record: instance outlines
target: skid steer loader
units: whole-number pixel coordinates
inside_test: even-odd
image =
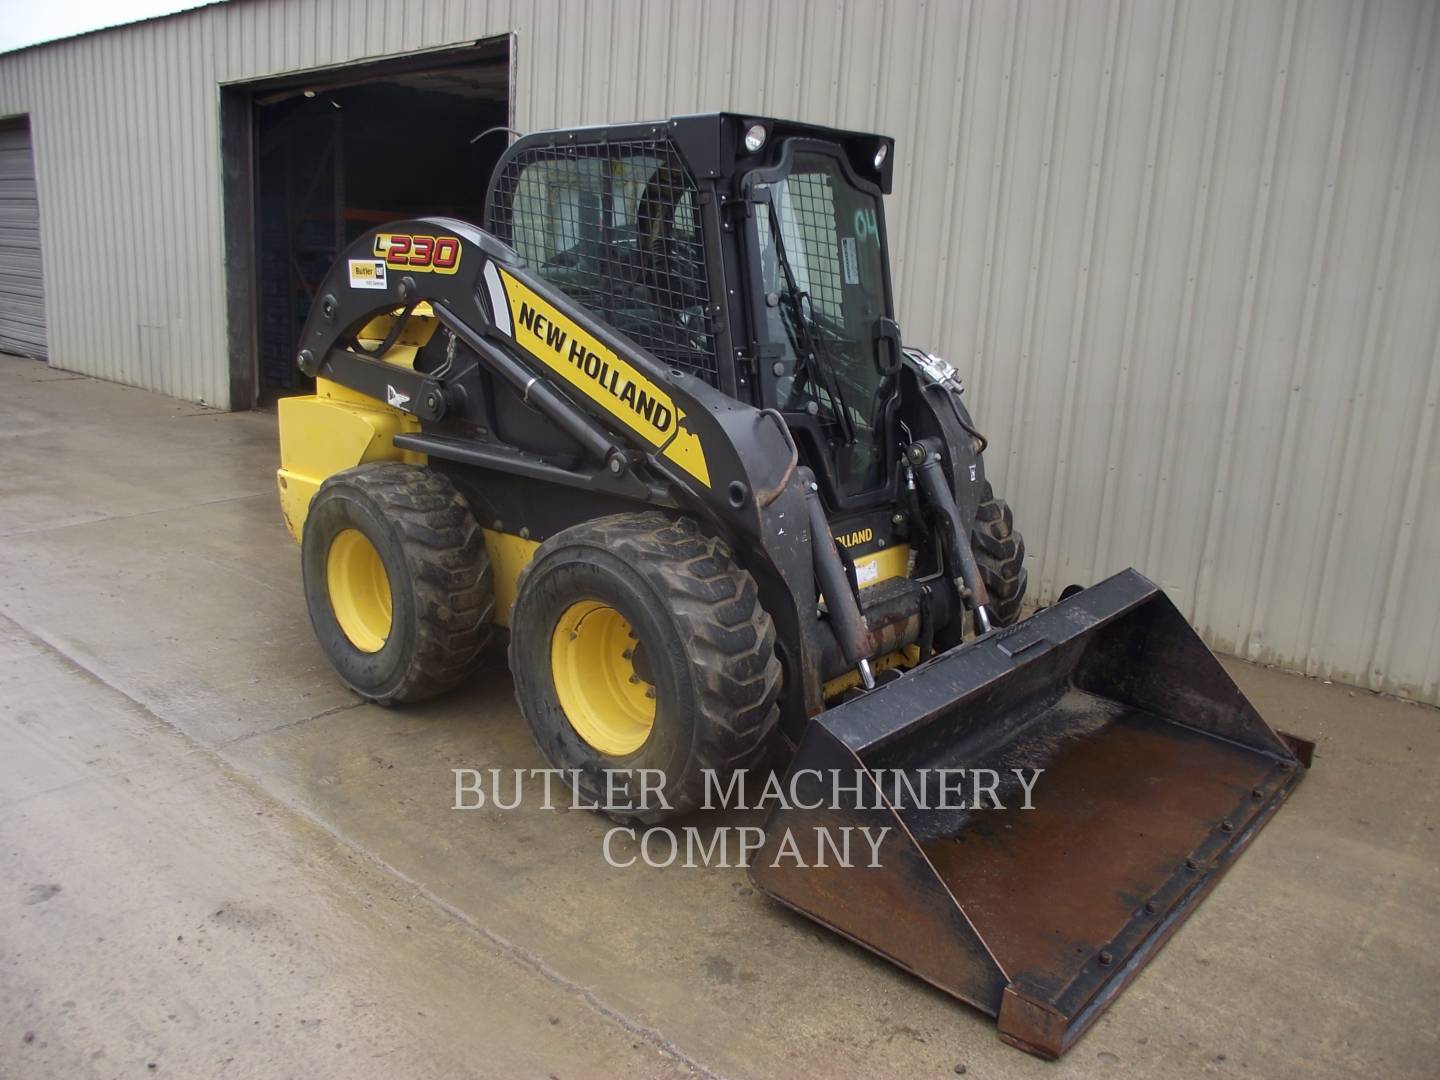
[[[1131,569],[1020,620],[1026,581],[1023,540],[985,476],[982,439],[951,365],[902,341],[894,313],[882,196],[892,188],[892,140],[772,119],[722,114],[522,136],[506,149],[488,186],[484,227],[444,217],[401,221],[362,235],[342,255],[318,291],[296,358],[316,394],[281,401],[280,501],[298,541],[313,629],[337,673],[358,695],[383,704],[419,701],[467,678],[493,626],[509,628],[509,662],[520,708],[544,756],[616,817],[648,823],[698,806],[706,784],[788,751],[791,799],[775,809],[750,875],[763,891],[996,1017],[1005,1040],[1041,1056],[1059,1056],[1123,987],[1277,809],[1309,765],[1311,744],[1275,732],[1258,716],[1161,590]],[[886,829],[876,865],[800,868],[773,850],[785,831],[862,826]],[[1031,810],[930,797],[959,772],[1036,777]],[[614,773],[658,769],[659,797],[614,801]]]

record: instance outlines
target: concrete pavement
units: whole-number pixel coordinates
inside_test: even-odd
[[[1271,723],[1319,741],[1317,769],[1188,923],[1064,1061],[1048,1066],[999,1044],[990,1021],[753,893],[741,869],[610,869],[600,854],[606,823],[592,814],[545,812],[534,798],[514,813],[452,811],[452,767],[538,767],[498,653],[462,691],[421,707],[385,711],[360,703],[334,679],[312,638],[299,586],[297,552],[282,527],[273,490],[274,417],[224,414],[3,357],[0,361],[0,965],[0,1076],[363,1076],[951,1076],[962,1063],[971,1077],[1433,1075],[1440,1041],[1439,711],[1237,663],[1227,666]]]

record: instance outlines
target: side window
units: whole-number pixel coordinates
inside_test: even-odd
[[[675,152],[665,143],[623,143],[569,148],[539,148],[518,154],[507,166],[496,185],[489,217],[494,232],[513,246],[529,267],[661,360],[716,383],[716,359],[705,313],[710,295],[697,191]]]

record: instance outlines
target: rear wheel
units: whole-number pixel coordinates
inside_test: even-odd
[[[701,804],[707,769],[721,782],[759,758],[777,721],[780,675],[771,620],[760,605],[754,579],[733,561],[726,543],[704,534],[693,520],[646,512],[600,518],[563,531],[543,543],[519,579],[511,623],[510,661],[519,705],[543,754],[554,768],[576,771],[581,796],[604,805],[613,818],[650,823]],[[641,770],[651,770],[649,795],[641,802]]]
[[[972,530],[972,540],[981,578],[989,595],[992,624],[1001,627],[1011,625],[1018,620],[1027,584],[1027,573],[1024,566],[1025,552],[1023,537],[1014,527],[1012,511],[1005,501],[996,497],[987,480]]]
[[[446,477],[426,469],[394,461],[359,466],[328,478],[311,501],[303,534],[302,567],[307,604],[318,640],[337,673],[356,693],[380,704],[420,701],[453,687],[470,672],[488,633],[494,605],[491,570],[480,529],[466,503]]]

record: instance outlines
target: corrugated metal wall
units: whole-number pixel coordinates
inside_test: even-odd
[[[516,32],[516,121],[523,129],[727,107],[884,131],[900,139],[896,197],[889,204],[906,338],[942,351],[966,372],[998,486],[1015,504],[1033,555],[1032,581],[1043,599],[1133,562],[1161,582],[1216,648],[1440,703],[1440,448],[1435,431],[1440,382],[1440,71],[1436,3],[1269,0],[1094,0],[950,3],[940,0],[417,2],[394,0],[238,0],[178,17],[0,57],[0,114],[30,112],[40,178],[53,361],[67,367],[225,405],[226,374],[217,84]]]

